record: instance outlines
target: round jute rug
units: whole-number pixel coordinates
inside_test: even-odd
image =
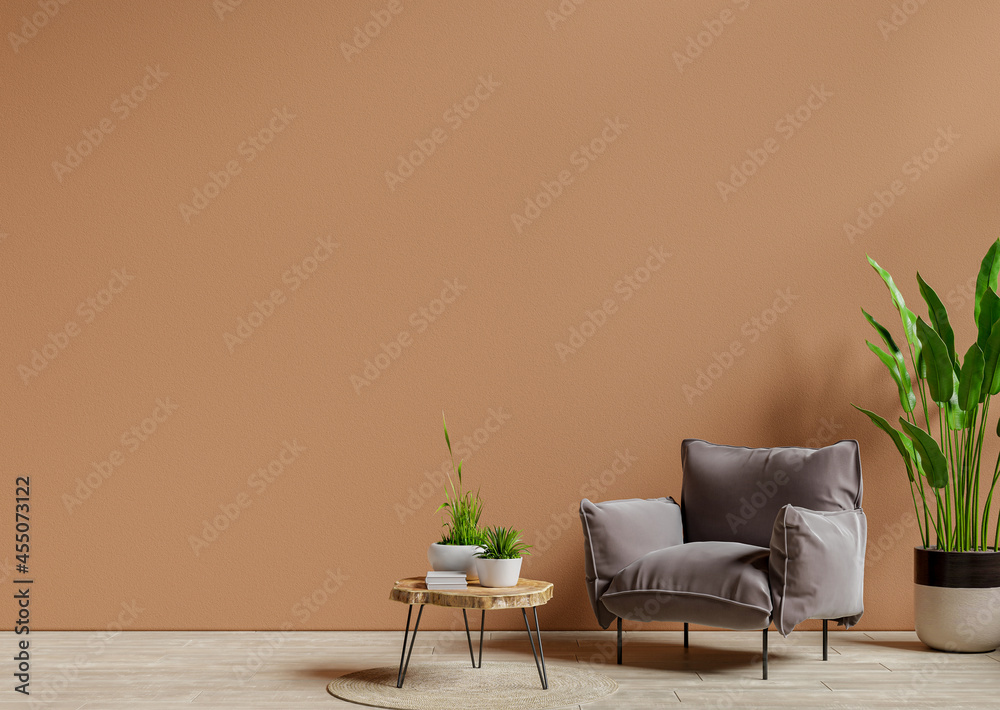
[[[397,667],[385,667],[363,670],[337,678],[326,687],[332,695],[341,699],[368,706],[409,710],[465,708],[469,710],[484,710],[498,708],[505,710],[541,710],[588,702],[607,696],[617,690],[617,683],[609,677],[587,670],[558,665],[549,665],[547,669],[549,690],[542,689],[534,663],[499,662],[485,663],[482,668],[475,669],[467,662],[418,663],[409,667],[403,688],[396,689]]]

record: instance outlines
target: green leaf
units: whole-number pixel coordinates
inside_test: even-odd
[[[952,375],[953,381],[953,394],[946,406],[945,411],[946,421],[949,429],[957,431],[964,429],[968,420],[967,413],[961,405],[959,401],[959,389],[960,385],[959,376],[953,369]]]
[[[1000,273],[1000,239],[997,239],[990,247],[982,262],[977,279],[975,301],[975,319],[978,325],[981,309],[981,301],[988,289],[996,290],[998,273]]]
[[[524,555],[530,554],[527,550],[533,546],[521,542],[521,531],[517,529],[494,526],[484,530],[483,551],[477,556],[483,559],[516,559]]]
[[[950,430],[959,431],[965,429],[968,421],[967,412],[960,408],[957,402],[957,389],[955,394],[953,395],[952,400],[946,405],[946,419],[947,425]]]
[[[977,342],[985,352],[986,343],[996,322],[1000,319],[1000,299],[992,288],[987,288],[981,297],[979,314],[977,318],[977,323],[978,333]]]
[[[917,316],[906,306],[902,295],[896,286],[890,274],[868,255],[867,260],[883,280],[890,292],[894,304],[900,315],[906,339],[914,350],[913,355],[915,363],[919,363],[919,358],[921,350],[921,346],[916,327]]]
[[[444,412],[442,412],[442,418],[446,442],[450,455],[453,455],[450,443]]]
[[[908,477],[911,482],[915,481],[913,470],[913,465],[916,461],[916,456],[910,439],[890,425],[887,421],[879,415],[875,413],[852,404],[856,409],[869,417],[873,423],[890,436],[903,459],[906,467]]]
[[[958,395],[958,404],[964,411],[970,411],[976,407],[979,402],[983,384],[985,360],[984,355],[978,344],[973,343],[966,353],[959,380]]]
[[[929,317],[934,328],[945,344],[954,367],[957,371],[959,367],[955,347],[955,335],[950,323],[946,308],[936,293],[922,278],[918,271],[917,278],[921,293],[928,307]]]
[[[982,348],[984,356],[984,376],[980,396],[980,402],[984,401],[987,394],[997,394],[1000,390],[1000,321],[994,324],[984,349]]]
[[[920,467],[932,488],[942,488],[946,486],[948,481],[948,463],[938,444],[929,434],[918,427],[901,418],[900,423],[907,434],[911,437],[913,448],[919,459]]]
[[[910,412],[914,410],[916,403],[916,398],[909,383],[909,378],[907,374],[905,383],[896,359],[869,341],[866,342],[870,350],[876,354],[889,370],[891,375],[896,383],[901,404],[905,411]]]
[[[900,398],[905,411],[912,411],[917,399],[913,393],[911,381],[903,354],[895,342],[890,332],[862,308],[863,313],[866,319],[877,331],[888,349],[889,353],[896,362],[896,370],[898,374],[898,378],[894,375],[900,390]]]
[[[917,318],[917,329],[919,338],[923,346],[924,357],[927,370],[927,382],[931,397],[936,402],[943,404],[950,401],[954,393],[954,369],[945,344],[937,333],[921,319]]]
[[[479,545],[483,539],[483,531],[478,527],[483,508],[483,502],[477,490],[475,495],[469,492],[463,492],[462,481],[462,460],[456,467],[458,484],[457,488],[449,470],[448,475],[448,485],[445,489],[446,501],[440,504],[434,513],[444,510],[446,519],[442,524],[446,529],[442,536],[441,543],[456,545]],[[442,420],[446,442],[450,455],[452,451],[444,413],[442,411]],[[452,453],[452,464],[454,467],[454,459]]]

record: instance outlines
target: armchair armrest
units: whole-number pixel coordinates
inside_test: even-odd
[[[604,629],[616,618],[600,601],[615,575],[635,560],[652,551],[683,543],[683,529],[680,508],[672,498],[630,499],[594,503],[584,498],[581,503],[580,512],[583,527],[585,568],[588,594],[597,619]]]
[[[779,512],[774,525],[770,545],[769,570],[774,622],[777,630],[786,637],[798,624],[807,619],[831,619],[848,628],[857,623],[863,613],[863,590],[867,524],[863,509],[821,512],[786,504]]]

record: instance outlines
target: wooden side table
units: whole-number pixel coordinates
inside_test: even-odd
[[[548,686],[537,612],[537,607],[552,599],[553,583],[521,578],[515,587],[495,588],[481,587],[477,579],[469,582],[467,589],[455,590],[428,590],[423,578],[417,577],[396,581],[389,599],[409,605],[399,670],[397,676],[397,688],[402,688],[424,606],[428,604],[462,609],[472,665],[475,669],[482,667],[482,649],[486,610],[521,609],[542,687],[547,690]],[[478,663],[474,654],[467,616],[468,609],[478,609],[482,611]],[[418,615],[407,651],[407,642],[413,605],[419,605]],[[526,612],[526,608],[532,608],[535,622],[535,635],[538,647],[537,652]]]

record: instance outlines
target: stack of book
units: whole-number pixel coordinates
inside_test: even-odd
[[[430,571],[426,573],[425,581],[427,589],[432,590],[454,590],[467,589],[466,573],[462,571]]]

